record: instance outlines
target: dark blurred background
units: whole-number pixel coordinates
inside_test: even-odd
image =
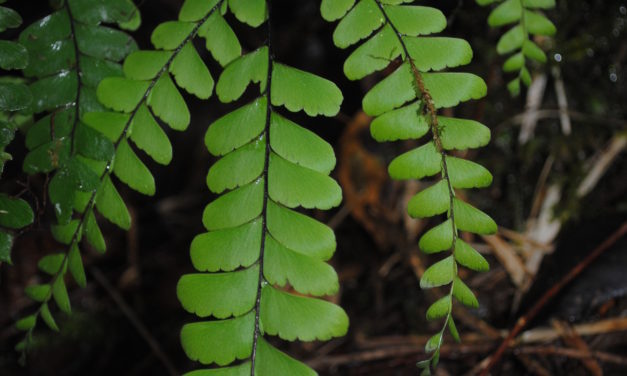
[[[626,38],[627,2],[619,0],[557,0],[557,8],[546,12],[559,29],[555,37],[536,40],[546,49],[549,60],[545,66],[532,66],[536,83],[530,94],[511,99],[505,85],[511,77],[500,70],[504,59],[495,53],[496,42],[504,30],[489,29],[486,21],[489,11],[470,0],[419,1],[440,8],[450,20],[444,34],[468,39],[476,54],[471,65],[461,68],[485,78],[489,89],[488,97],[449,110],[449,114],[479,120],[493,130],[490,146],[464,154],[487,166],[495,178],[490,189],[466,193],[469,199],[493,217],[502,228],[495,237],[467,238],[490,260],[491,271],[481,274],[462,271],[463,278],[477,292],[481,307],[476,310],[455,309],[464,342],[457,345],[447,336],[438,375],[474,374],[477,365],[496,349],[500,329],[508,329],[547,289],[627,219],[627,165],[623,156],[627,140]],[[169,363],[179,374],[197,367],[183,355],[178,336],[182,324],[195,319],[179,306],[175,291],[179,276],[192,270],[188,250],[192,238],[203,231],[201,217],[204,206],[213,199],[204,182],[212,160],[202,143],[208,124],[234,107],[187,96],[193,122],[185,133],[170,132],[175,157],[169,167],[148,163],[157,181],[157,195],[148,198],[117,184],[133,216],[133,227],[127,233],[102,220],[108,249],[104,255],[88,250],[85,256],[88,284],[84,290],[70,284],[73,315],[57,314],[61,333],[53,333],[41,324],[35,335],[35,346],[23,368],[13,347],[21,338],[13,322],[36,308],[23,292],[24,287],[40,280],[36,265],[40,257],[60,249],[49,234],[51,208],[44,208],[35,226],[17,240],[13,253],[14,266],[0,265],[0,375],[167,375]],[[340,277],[341,293],[332,299],[344,307],[352,320],[348,336],[325,343],[282,343],[293,356],[309,362],[322,375],[417,375],[416,361],[423,358],[423,342],[441,325],[424,320],[426,308],[439,296],[437,291],[420,291],[417,278],[435,259],[418,252],[417,239],[433,222],[408,219],[403,210],[408,199],[421,188],[420,183],[391,182],[385,173],[387,162],[414,143],[375,144],[368,134],[369,119],[359,110],[362,96],[382,75],[375,75],[354,83],[343,77],[342,63],[351,51],[337,49],[331,42],[334,25],[321,20],[318,0],[274,0],[274,49],[277,60],[331,79],[342,89],[345,98],[340,115],[332,119],[288,115],[332,143],[339,159],[334,175],[344,188],[344,205],[334,211],[313,214],[335,228],[339,246],[332,262]],[[525,339],[505,356],[493,375],[627,375],[627,243],[623,238],[572,283],[528,326]],[[20,182],[29,187],[28,200],[42,202],[43,176],[28,178],[21,173],[23,135],[18,135],[9,150],[15,160],[6,165],[2,191],[21,191]],[[144,24],[134,35],[141,48],[150,49],[149,35],[158,23],[176,18],[182,0],[147,0],[139,2]],[[46,1],[10,1],[6,4],[18,10],[28,25],[51,12]],[[234,27],[245,50],[251,50],[264,43],[265,33],[242,25],[230,15],[226,18]],[[564,352],[555,354],[546,349],[576,349],[580,357]],[[204,52],[215,77],[220,67]],[[592,350],[615,358],[580,356]],[[137,324],[147,327],[149,334],[140,334]]]

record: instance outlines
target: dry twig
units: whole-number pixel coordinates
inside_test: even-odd
[[[584,270],[603,253],[627,233],[627,222],[624,222],[614,233],[595,249],[583,260],[578,264],[556,284],[543,295],[532,307],[526,314],[519,318],[516,324],[494,354],[490,358],[488,365],[481,371],[481,376],[487,376],[492,368],[499,362],[505,351],[513,340],[522,330],[542,309],[555,296],[568,284]]]

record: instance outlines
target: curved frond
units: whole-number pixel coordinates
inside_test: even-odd
[[[55,172],[49,184],[49,195],[57,216],[58,224],[53,227],[53,234],[58,241],[67,245],[66,253],[61,254],[61,266],[52,275],[49,290],[30,296],[43,304],[34,315],[36,321],[39,316],[52,328],[47,301],[54,298],[61,311],[70,311],[64,280],[68,270],[79,285],[85,285],[85,275],[80,254],[81,240],[85,239],[96,250],[104,252],[106,245],[95,216],[96,211],[124,230],[130,227],[130,214],[116,187],[116,179],[142,194],[153,195],[156,189],[153,175],[136,151],[140,148],[157,163],[168,164],[172,158],[172,146],[159,121],[180,132],[189,126],[190,115],[179,88],[204,100],[213,93],[214,80],[192,42],[198,36],[208,39],[207,46],[217,61],[225,65],[241,53],[239,43],[222,17],[226,0],[219,0],[200,3],[192,0],[182,11],[178,21],[166,22],[158,26],[152,36],[154,51],[138,51],[134,40],[122,31],[103,24],[117,24],[118,28],[134,30],[139,26],[140,18],[138,10],[131,0],[67,0],[59,10],[25,29],[20,36],[28,51],[31,63],[24,72],[36,80],[30,87],[37,94],[29,110],[34,113],[51,112],[36,123],[27,133],[26,144],[30,151],[24,161],[24,170],[29,173]],[[216,30],[229,38],[209,38],[209,34]],[[30,340],[33,327],[27,329],[26,342]]]
[[[371,126],[371,134],[377,141],[422,140],[419,146],[395,158],[389,165],[390,177],[402,180],[432,178],[433,184],[415,195],[408,203],[408,213],[415,218],[444,217],[442,222],[423,234],[418,245],[426,253],[451,252],[448,256],[428,268],[419,282],[422,288],[448,286],[449,293],[433,304],[427,311],[428,320],[445,319],[442,328],[427,344],[426,352],[431,354],[427,360],[418,364],[428,375],[437,364],[444,331],[448,326],[456,340],[458,336],[452,316],[452,297],[467,305],[477,306],[473,294],[457,277],[458,264],[480,271],[487,270],[487,262],[467,244],[459,240],[459,230],[482,234],[496,232],[496,224],[484,213],[457,198],[455,189],[485,187],[491,183],[492,177],[488,171],[476,163],[452,156],[450,151],[481,147],[488,143],[490,136],[489,129],[476,121],[439,116],[438,109],[453,107],[468,100],[482,98],[487,92],[486,84],[479,76],[463,72],[439,72],[444,69],[466,65],[471,61],[472,51],[468,43],[461,39],[430,35],[442,31],[447,24],[444,16],[438,9],[417,5],[404,5],[412,1],[386,0],[361,0],[356,2],[340,2],[322,1],[321,12],[324,18],[330,21],[341,18],[332,37],[336,45],[342,49],[358,43],[346,61],[343,69],[349,79],[356,80],[386,69],[395,59],[401,62],[394,71],[369,90],[362,102],[364,112],[375,117]]]
[[[48,186],[48,194],[58,222],[51,230],[55,239],[68,246],[66,252],[54,255],[55,267],[50,268],[49,256],[44,257],[39,264],[39,269],[50,275],[49,290],[44,296],[32,297],[43,304],[33,315],[35,322],[39,316],[52,330],[58,330],[49,306],[50,299],[54,299],[60,310],[69,314],[71,310],[64,279],[68,270],[80,286],[85,285],[85,276],[80,255],[79,243],[84,238],[97,250],[103,252],[106,246],[93,212],[95,196],[102,197],[99,191],[108,175],[105,171],[109,161],[116,155],[129,160],[125,173],[144,172],[133,157],[138,158],[127,145],[116,143],[103,132],[87,124],[88,113],[105,110],[96,97],[97,84],[105,77],[122,75],[121,60],[138,48],[131,36],[113,26],[133,30],[139,26],[140,18],[138,10],[130,0],[115,0],[107,2],[92,0],[66,0],[58,10],[25,28],[18,37],[28,53],[29,63],[24,70],[25,75],[34,81],[29,85],[34,97],[30,106],[23,111],[33,114],[46,113],[26,133],[26,145],[29,151],[23,163],[23,169],[27,174],[53,173]],[[120,224],[128,226],[129,217],[125,207],[113,185],[105,184],[108,192],[104,197],[117,198],[116,204],[106,208],[102,213],[115,213]],[[25,342],[17,346],[26,349],[31,337],[34,326],[27,329]],[[140,187],[145,191],[153,189],[149,181]],[[120,215],[120,203],[124,211]]]

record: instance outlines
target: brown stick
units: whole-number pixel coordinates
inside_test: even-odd
[[[627,233],[627,222],[624,222],[615,232],[572,269],[556,284],[543,295],[532,307],[526,314],[519,318],[514,327],[496,351],[490,358],[488,365],[482,371],[480,376],[487,376],[489,372],[501,359],[505,351],[513,340],[530,321],[540,312],[542,308],[568,284],[584,270],[603,253]]]
[[[598,351],[585,351],[576,349],[562,348],[550,346],[526,346],[515,350],[514,353],[519,354],[529,354],[546,355],[563,356],[571,358],[583,360],[590,359],[597,359],[607,363],[611,363],[623,366],[627,366],[627,358],[614,354]]]
[[[413,356],[424,354],[424,346],[431,335],[406,335],[404,336],[389,336],[365,338],[356,335],[354,344],[359,351],[346,354],[330,355],[325,351],[316,355],[316,357],[307,361],[309,365],[319,370],[351,363],[360,363]],[[563,349],[551,350],[545,350],[554,346],[539,346],[534,344],[551,342],[557,340],[560,336],[555,329],[549,327],[531,329],[521,333],[516,342],[505,351],[516,354],[535,354],[544,351],[543,355],[560,355]],[[496,340],[479,333],[470,333],[462,336],[462,343],[443,344],[441,358],[456,359],[465,354],[484,354],[495,346]],[[604,334],[627,330],[627,317],[617,317],[596,322],[581,324],[573,326],[573,332],[580,336],[588,336]],[[586,356],[593,356],[601,361],[617,364],[627,363],[627,359],[613,354],[592,351]],[[477,375],[487,364],[490,358],[486,358],[465,375]],[[581,357],[583,353],[570,351],[566,349],[566,353],[561,355],[577,358]],[[508,333],[503,332],[503,337]]]
[[[597,360],[590,355],[591,351],[588,345],[573,329],[568,323],[557,320],[553,320],[552,325],[560,335],[565,344],[573,349],[580,351],[589,355],[585,358],[581,358],[581,361],[584,367],[594,376],[603,376],[603,371]]]

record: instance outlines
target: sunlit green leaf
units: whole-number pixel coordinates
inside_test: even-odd
[[[184,1],[179,13],[179,20],[187,22],[199,21],[209,13],[220,1],[218,0],[188,0]]]
[[[180,46],[191,34],[194,29],[196,23],[175,21],[166,21],[166,22],[159,24],[154,30],[151,36],[151,42],[157,49],[170,50],[174,50]]]
[[[444,317],[449,314],[452,308],[451,296],[446,295],[435,302],[429,307],[426,314],[426,318],[429,320],[433,320]]]
[[[391,177],[395,179],[419,179],[428,176],[435,175],[441,171],[442,155],[436,149],[432,142],[428,142],[420,147],[400,155],[391,162],[388,169]]]
[[[195,95],[201,99],[208,99],[212,94],[214,83],[213,79],[208,69],[196,50],[192,43],[188,42],[178,53],[172,62],[170,70],[173,74],[177,84],[191,94]],[[164,105],[164,102],[156,102],[151,106],[159,108]],[[167,122],[167,120],[158,114],[157,115]],[[172,126],[176,129],[184,129],[178,127]],[[167,95],[175,96],[173,93]],[[157,85],[154,89],[157,90]]]
[[[348,328],[348,318],[345,312],[338,306],[327,301],[290,294],[267,285],[262,288],[261,307],[261,320],[265,332],[271,335],[277,335],[284,340],[293,340],[298,339],[303,341],[324,340],[345,335]]]
[[[225,320],[211,321],[192,323],[184,325],[181,334],[181,341],[184,351],[190,359],[206,364],[215,363],[220,366],[227,365],[237,359],[245,359],[251,355],[253,337],[251,334],[254,329],[255,313],[252,311],[243,316]]]
[[[269,162],[268,175],[269,187],[268,189],[270,198],[279,203],[291,208],[299,206],[306,208],[329,209],[340,204],[342,198],[341,189],[335,180],[326,175],[292,163],[272,153]]]
[[[201,27],[198,31],[198,35],[204,37],[206,41],[206,47],[211,53],[215,60],[219,62],[223,67],[241,55],[242,48],[236,35],[230,26],[218,12],[214,12],[206,22]]]
[[[444,222],[427,231],[419,240],[419,246],[422,251],[426,253],[433,253],[448,250],[453,246],[453,231],[450,218]]]
[[[118,146],[115,158],[115,162],[113,172],[120,180],[139,192],[148,195],[154,195],[155,191],[155,185],[154,178],[149,170],[132,149],[126,140],[123,140]]]
[[[310,116],[322,115],[327,116],[334,116],[339,112],[340,106],[343,99],[342,93],[336,85],[332,82],[307,72],[280,64],[273,64],[271,99],[272,104],[276,106],[285,106],[289,111],[296,112],[303,110]]]
[[[259,258],[262,232],[262,227],[260,218],[240,226],[208,232],[196,236],[192,242],[190,249],[191,259],[194,266],[197,270],[214,272],[219,271],[231,271],[241,266],[247,267],[253,264]]]
[[[354,4],[356,0],[322,0],[321,7],[321,13],[323,18],[328,21],[334,21],[344,16],[350,9]]]
[[[190,120],[190,114],[186,104],[183,98],[168,74],[164,74],[159,79],[154,86],[148,97],[147,101],[154,113],[158,117],[175,130],[185,130],[189,124]]]
[[[335,294],[339,288],[339,284],[337,275],[331,266],[318,259],[313,258],[289,249],[284,246],[275,240],[270,235],[266,239],[264,258],[264,275],[269,282],[275,285],[284,286],[288,283],[297,291],[304,294],[309,294],[317,296]]]
[[[256,27],[262,24],[267,19],[267,14],[266,1],[262,0],[229,0],[228,3],[231,10],[238,20],[251,26]]]
[[[376,118],[372,121],[370,129],[372,137],[379,142],[413,139],[417,139],[426,134],[429,130],[429,125],[426,118],[422,113],[422,107],[420,102],[416,102],[395,110],[386,113]]]
[[[213,154],[219,156],[223,155],[246,144],[254,138],[260,135],[264,128],[266,119],[267,109],[267,102],[265,97],[261,97],[251,103],[241,107],[215,121],[208,129],[205,138],[205,143],[209,151]]]
[[[489,265],[485,258],[475,250],[469,245],[462,240],[458,239],[455,245],[454,255],[457,262],[462,265],[470,269],[477,271],[485,271],[489,270]]]
[[[203,223],[206,228],[210,230],[216,230],[239,226],[255,218],[261,214],[263,206],[264,192],[264,182],[262,178],[256,181],[221,196],[206,207],[203,213]]]
[[[239,98],[244,92],[249,83],[259,83],[261,93],[265,90],[266,83],[268,72],[268,51],[267,47],[263,47],[240,57],[227,66],[221,74],[216,87],[216,93],[221,102],[230,102]]]
[[[446,26],[446,18],[442,12],[436,8],[421,6],[391,5],[385,7],[385,11],[391,22],[401,34],[412,36],[431,34],[441,32]],[[420,23],[415,21],[420,19]]]
[[[328,175],[335,166],[336,159],[332,147],[325,141],[314,133],[275,113],[271,114],[271,122],[270,133],[272,150],[286,160],[319,172]]]
[[[468,204],[456,198],[453,201],[453,206],[455,214],[455,224],[459,230],[471,232],[478,234],[492,234],[496,232],[497,228],[496,224],[488,215]]]
[[[335,45],[341,48],[346,48],[362,39],[366,38],[375,30],[383,24],[385,20],[380,13],[375,0],[363,0],[358,3],[339,23],[333,34],[333,38]]]
[[[421,288],[431,288],[446,285],[454,281],[456,273],[456,265],[453,256],[449,256],[444,259],[439,261],[432,265],[426,270],[421,278],[420,283]]]
[[[448,184],[446,180],[440,180],[439,182],[425,189],[417,194],[409,201],[407,210],[410,215],[415,218],[425,218],[430,217],[447,212],[450,207],[450,197]]]
[[[132,122],[132,129],[130,138],[137,147],[143,150],[158,163],[166,165],[172,160],[172,146],[166,134],[145,105],[141,105],[136,112]]]
[[[474,308],[478,308],[479,304],[476,298],[470,289],[466,286],[462,280],[456,277],[453,286],[453,296],[464,305]]]
[[[318,374],[306,365],[278,350],[271,345],[262,338],[260,338],[257,349],[257,361],[255,367],[255,375],[272,375],[309,376],[315,376]]]
[[[493,27],[503,26],[518,21],[522,16],[522,11],[521,0],[506,0],[493,10],[488,18],[488,24]]]
[[[254,266],[241,271],[225,273],[201,274],[187,274],[181,277],[177,286],[177,295],[181,303],[186,310],[201,317],[213,316],[220,319],[229,317],[233,315],[238,316],[248,312],[255,303],[259,274],[259,266]]]
[[[271,202],[268,202],[267,224],[269,232],[274,238],[287,247],[301,253],[323,260],[328,260],[334,252],[336,247],[336,241],[332,230],[327,226],[307,216],[286,208],[277,205]]]
[[[258,140],[250,143],[228,154],[222,158],[211,167],[207,176],[207,184],[210,190],[216,193],[220,193],[227,189],[232,189],[249,183],[258,178],[262,173],[264,169],[266,146],[265,140]],[[236,174],[232,173],[237,170]]]

